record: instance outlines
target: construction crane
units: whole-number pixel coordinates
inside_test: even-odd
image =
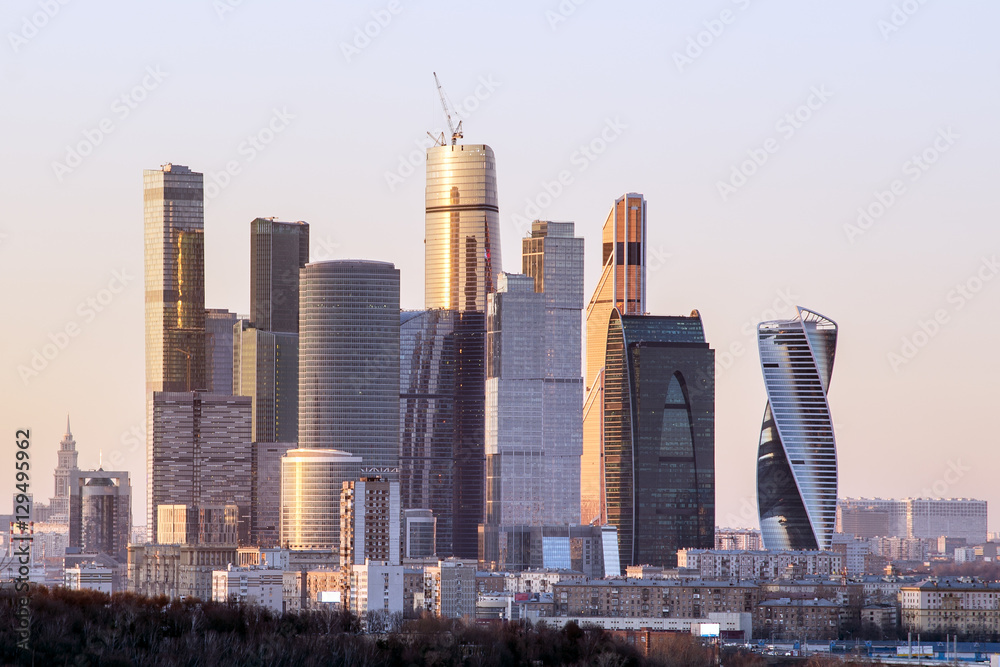
[[[435,71],[434,78],[440,98],[443,110],[446,116],[451,134],[451,145],[455,145],[458,139],[463,138],[462,121],[459,121],[457,127],[454,124],[444,92]],[[436,143],[436,145],[442,146],[447,145],[443,131],[438,138],[428,132],[428,136],[432,138]]]

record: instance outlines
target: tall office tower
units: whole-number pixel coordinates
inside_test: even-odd
[[[400,543],[400,507],[399,482],[387,480],[376,476],[343,482],[340,499],[340,563],[342,570],[349,569],[354,565],[363,565],[367,559],[385,562],[390,565],[399,565],[401,552]]]
[[[70,493],[70,477],[72,473],[78,470],[78,454],[75,448],[76,443],[71,433],[69,416],[67,416],[67,425],[66,432],[60,444],[60,448],[57,454],[57,466],[54,472],[54,486],[55,492],[49,503],[50,521],[57,523],[70,523],[69,503]]]
[[[400,478],[402,508],[431,511],[436,521],[435,541],[430,552],[445,555],[453,553],[452,536],[452,518],[454,498],[454,463],[453,452],[455,373],[456,356],[454,326],[459,314],[449,310],[403,311],[400,316]]]
[[[577,524],[579,516],[582,439],[583,380],[581,370],[581,337],[584,279],[584,238],[574,236],[575,223],[534,221],[531,236],[522,240],[522,272],[535,279],[534,290],[544,295],[544,370],[542,389],[542,428],[546,465],[544,477],[551,482],[544,487],[545,524]]]
[[[763,322],[758,325],[758,344],[767,397],[759,443],[757,470],[758,511],[765,549],[830,550],[835,526],[838,476],[834,430],[827,397],[835,356],[838,330],[836,323],[814,312],[797,306],[797,317],[791,320]]]
[[[425,308],[455,310],[454,335],[456,346],[453,455],[454,462],[453,553],[458,557],[473,558],[477,556],[477,526],[483,520],[485,504],[485,312],[487,295],[495,290],[496,282],[502,270],[495,157],[489,145],[454,145],[434,146],[427,151],[427,177],[425,199]]]
[[[224,395],[232,395],[234,383],[234,326],[238,320],[237,314],[224,309],[207,309],[205,313],[206,371],[206,388],[209,393]]]
[[[280,538],[281,460],[287,452],[296,448],[296,442],[253,442],[254,454],[252,477],[251,518],[251,544],[261,547],[279,547]]]
[[[714,351],[706,341],[700,314],[694,310],[690,317],[628,316],[614,309],[608,329],[605,377],[604,460],[608,522],[618,527],[622,565],[648,564],[676,568],[678,548],[713,548],[715,523],[715,402]]]
[[[400,337],[399,272],[391,263],[359,260],[334,260],[308,264],[301,272],[300,310],[299,398],[299,445],[300,449],[335,448],[362,457],[366,470],[398,479],[399,453]]]
[[[424,558],[436,556],[436,530],[437,520],[434,516],[432,511],[427,509],[404,509],[401,513],[401,528],[402,532],[400,544],[403,558]]]
[[[359,478],[361,471],[362,457],[338,450],[311,448],[289,450],[281,461],[281,496],[280,547],[301,551],[323,551],[337,553],[340,547],[340,498],[343,482]]]
[[[234,395],[249,396],[252,400],[252,437],[254,442],[295,442],[298,435],[298,334],[266,331],[254,328],[244,319],[236,322],[234,329],[232,391]]]
[[[583,453],[581,461],[581,523],[607,523],[604,470],[604,444],[605,359],[609,320],[614,309],[627,316],[645,314],[646,252],[646,202],[641,194],[629,193],[617,199],[603,227],[603,268],[598,284],[587,307],[586,317],[587,339],[583,417]]]
[[[205,389],[204,218],[203,175],[180,165],[167,164],[158,170],[144,170],[145,288],[146,392],[179,392]]]
[[[162,505],[238,505],[240,513],[240,540],[244,545],[249,537],[249,516],[251,501],[251,399],[243,396],[223,396],[198,392],[155,392],[150,394],[147,406],[147,422],[152,426],[147,441],[147,481],[149,494],[147,508],[147,524],[150,535],[157,535],[157,506]]]
[[[251,293],[250,298],[252,327],[264,331],[296,334],[299,330],[299,293],[300,269],[309,262],[309,225],[303,221],[284,222],[271,218],[257,218],[251,222]]]
[[[131,535],[131,488],[127,471],[106,471],[100,469],[96,471],[72,471],[69,480],[70,495],[69,546],[80,548],[83,553],[105,553],[124,563],[127,558],[127,548]]]

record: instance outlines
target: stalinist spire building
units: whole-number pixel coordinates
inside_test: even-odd
[[[67,421],[66,431],[59,447],[57,466],[54,472],[54,486],[55,492],[50,501],[50,520],[59,523],[69,523],[69,515],[70,477],[72,472],[78,471],[78,454],[75,448],[76,444],[71,432],[69,415]]]

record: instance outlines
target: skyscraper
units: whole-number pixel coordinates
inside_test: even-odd
[[[281,547],[295,550],[337,552],[340,547],[340,498],[343,482],[357,479],[361,473],[362,457],[338,450],[312,448],[289,450],[281,460]]]
[[[399,440],[400,353],[399,348],[399,272],[391,263],[360,260],[334,260],[308,264],[301,272],[299,382],[299,448],[334,448],[362,457],[364,467],[394,479],[398,476]]]
[[[617,199],[604,225],[602,235],[602,273],[586,311],[587,340],[583,418],[583,453],[581,463],[581,522],[586,524],[596,520],[603,524],[607,521],[603,453],[605,358],[608,329],[612,311],[617,308],[624,316],[645,314],[646,251],[646,202],[641,194],[629,193]]]
[[[175,392],[205,389],[204,214],[203,175],[184,166],[167,163],[160,170],[144,170],[145,287],[146,392],[162,391]]]
[[[239,320],[234,327],[232,394],[252,398],[252,437],[254,442],[283,442],[294,443],[297,437],[298,425],[298,334],[273,332],[252,328],[247,320]]]
[[[69,546],[78,547],[85,553],[106,553],[122,562],[126,562],[127,548],[131,534],[131,490],[128,471],[106,471],[100,469],[96,471],[73,471],[69,478],[70,497]]]
[[[436,521],[435,543],[430,553],[452,554],[452,516],[454,509],[454,454],[453,450],[456,356],[454,326],[459,314],[449,310],[403,311],[400,317],[400,479],[402,508],[431,510]]]
[[[211,393],[225,395],[233,394],[234,350],[234,326],[237,321],[237,314],[225,309],[205,309],[206,373],[206,390]]]
[[[714,353],[706,341],[700,315],[696,310],[688,317],[625,315],[615,308],[609,323],[605,372],[604,421],[604,473],[608,522],[618,527],[622,565],[648,564],[676,568],[678,548],[710,548],[714,547],[715,507],[714,425],[715,421]]]
[[[271,218],[257,218],[251,222],[251,291],[250,298],[252,327],[264,331],[287,333],[297,333],[299,329],[299,270],[309,262],[309,225],[302,221],[284,222]]]
[[[76,443],[70,429],[70,420],[68,415],[66,432],[60,444],[60,448],[57,454],[57,466],[54,472],[54,495],[50,500],[49,508],[51,521],[57,523],[69,523],[70,519],[69,501],[71,488],[70,483],[71,474],[78,470],[78,454],[75,448]]]
[[[367,559],[374,561],[383,561],[390,565],[399,565],[401,556],[400,503],[399,482],[386,480],[376,476],[343,482],[340,499],[340,565],[343,570],[349,570],[354,565],[363,565]]]
[[[425,206],[425,307],[455,311],[454,334],[456,355],[455,372],[453,456],[454,461],[453,532],[453,552],[457,557],[476,558],[478,549],[477,527],[484,517],[485,453],[485,312],[487,295],[495,290],[497,279],[502,270],[499,233],[499,216],[494,153],[488,145],[451,145],[428,148]]]
[[[796,319],[759,323],[758,344],[767,397],[758,450],[757,477],[758,508],[763,542],[766,549],[830,549],[835,526],[838,481],[835,436],[827,397],[835,356],[838,330],[836,323],[817,313],[797,306]]]
[[[239,506],[241,543],[246,543],[249,533],[249,517],[251,501],[251,406],[249,397],[216,395],[200,392],[155,392],[149,397],[147,421],[151,426],[147,440],[147,482],[149,489],[147,524],[150,535],[157,535],[157,506],[162,505],[189,505],[194,506],[235,504]]]

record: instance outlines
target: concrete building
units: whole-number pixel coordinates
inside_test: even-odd
[[[225,569],[212,571],[212,600],[218,602],[231,601],[259,605],[277,613],[284,612],[283,589],[284,571],[276,569],[262,569],[229,566]]]
[[[895,537],[911,539],[936,539],[943,536],[951,539],[964,540],[970,545],[979,544],[987,541],[987,521],[988,507],[986,501],[966,498],[917,498],[887,499],[847,498],[838,500],[837,517],[837,532],[852,533],[859,537]]]
[[[54,471],[54,496],[50,499],[49,508],[49,520],[58,523],[70,523],[70,475],[78,469],[78,454],[76,450],[76,443],[71,432],[69,415],[67,417],[66,433],[60,443],[59,451],[57,453],[57,465]]]
[[[158,544],[128,545],[128,591],[150,597],[164,595],[171,598],[184,598],[193,597],[202,600],[212,600],[213,582],[213,572],[238,562],[237,545],[201,545],[179,544],[166,545]]]
[[[829,551],[745,551],[685,549],[678,552],[678,567],[695,569],[704,579],[724,580],[733,579],[741,581],[763,581],[778,578],[791,572],[798,576],[807,575],[840,575],[844,566],[843,556]]]
[[[392,565],[383,561],[370,561],[360,564],[350,565],[350,611],[363,618],[373,611],[382,611],[401,614],[404,610],[404,568],[398,564]]]
[[[71,590],[94,590],[108,594],[116,592],[113,582],[114,571],[110,568],[88,563],[65,569],[64,582],[65,587]]]
[[[763,639],[782,640],[798,640],[804,638],[811,640],[823,640],[838,639],[842,612],[842,606],[830,600],[822,599],[798,599],[780,598],[763,601],[757,605],[754,622],[756,636]]]
[[[759,530],[747,529],[716,528],[715,535],[715,550],[722,550],[751,551],[759,551],[763,549],[761,535]]]
[[[131,520],[132,516],[131,491],[128,471],[85,471],[73,470],[68,475],[69,499],[69,546],[78,548],[84,553],[106,553],[124,563],[127,558],[127,548],[131,535]]]
[[[554,584],[555,616],[582,617],[681,618],[691,619],[704,618],[711,613],[752,613],[761,598],[760,586],[747,582],[695,580],[691,581],[665,580],[604,579],[600,580],[566,581]]]
[[[448,618],[472,618],[475,614],[476,586],[476,561],[450,558],[438,561],[437,565],[424,567],[424,576],[423,609],[437,616]]]
[[[901,622],[903,631],[919,633],[958,634],[983,638],[994,636],[1000,632],[1000,583],[988,583],[966,577],[930,578],[920,583],[900,587]]]
[[[362,477],[359,481],[343,481],[340,502],[340,567],[346,570],[353,565],[363,565],[368,561],[385,563],[397,567],[401,562],[400,533],[400,505],[399,482],[378,477]]]

